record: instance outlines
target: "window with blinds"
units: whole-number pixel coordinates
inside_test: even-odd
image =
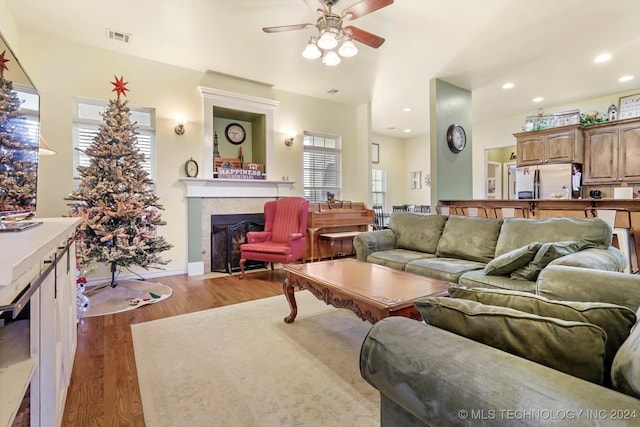
[[[375,205],[385,206],[385,201],[387,184],[386,177],[386,171],[383,169],[372,169],[372,204]]]
[[[21,102],[20,107],[20,111],[26,120],[22,123],[28,139],[34,145],[39,143],[40,128],[39,123],[39,97],[34,88],[30,86],[14,83],[13,88],[16,93],[18,98]]]
[[[73,137],[74,151],[74,181],[79,180],[78,166],[89,166],[89,158],[83,151],[89,147],[98,133],[102,118],[101,114],[105,111],[108,105],[108,101],[82,98],[74,98],[74,107]],[[136,126],[138,130],[136,146],[144,155],[143,169],[147,171],[151,179],[156,183],[155,150],[155,109],[151,108],[135,106],[128,104],[132,122],[137,122]]]
[[[328,200],[330,193],[336,201],[341,199],[341,153],[340,138],[337,136],[308,132],[304,132],[303,142],[304,144],[303,166],[304,182],[304,197],[311,202],[320,202]]]

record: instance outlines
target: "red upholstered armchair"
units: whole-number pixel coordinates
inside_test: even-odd
[[[264,204],[265,229],[261,232],[247,232],[247,243],[240,246],[241,254],[240,264],[241,273],[240,278],[244,278],[244,267],[247,259],[270,262],[273,270],[273,263],[280,263],[287,264],[304,257],[306,230],[309,202],[303,198],[296,197],[288,197],[268,202]]]

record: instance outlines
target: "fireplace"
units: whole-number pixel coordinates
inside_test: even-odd
[[[211,272],[225,272],[229,274],[236,271],[240,271],[239,263],[240,259],[240,245],[246,242],[246,233],[253,231],[264,231],[264,213],[246,213],[244,214],[235,214],[211,215]],[[265,263],[260,261],[247,260],[245,266],[245,270],[265,267]]]

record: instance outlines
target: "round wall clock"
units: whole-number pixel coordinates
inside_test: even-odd
[[[237,123],[231,123],[226,126],[225,130],[225,134],[226,138],[229,142],[233,144],[238,145],[243,143],[246,137],[246,132],[243,126]]]
[[[185,173],[187,177],[196,177],[198,173],[199,168],[197,162],[191,158],[185,162]]]
[[[447,133],[447,143],[450,149],[454,153],[459,153],[465,148],[466,144],[466,134],[463,127],[458,125],[453,124],[448,127]]]

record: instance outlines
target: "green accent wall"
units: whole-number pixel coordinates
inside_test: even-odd
[[[471,116],[472,102],[471,92],[439,79],[431,79],[429,95],[430,101],[430,160],[432,181],[431,194],[431,206],[437,206],[439,200],[458,199],[469,199],[473,198],[472,157],[473,146],[472,131],[472,120]],[[460,125],[464,128],[466,135],[466,146],[462,152],[456,153],[451,152],[447,144],[447,129],[452,124]]]

